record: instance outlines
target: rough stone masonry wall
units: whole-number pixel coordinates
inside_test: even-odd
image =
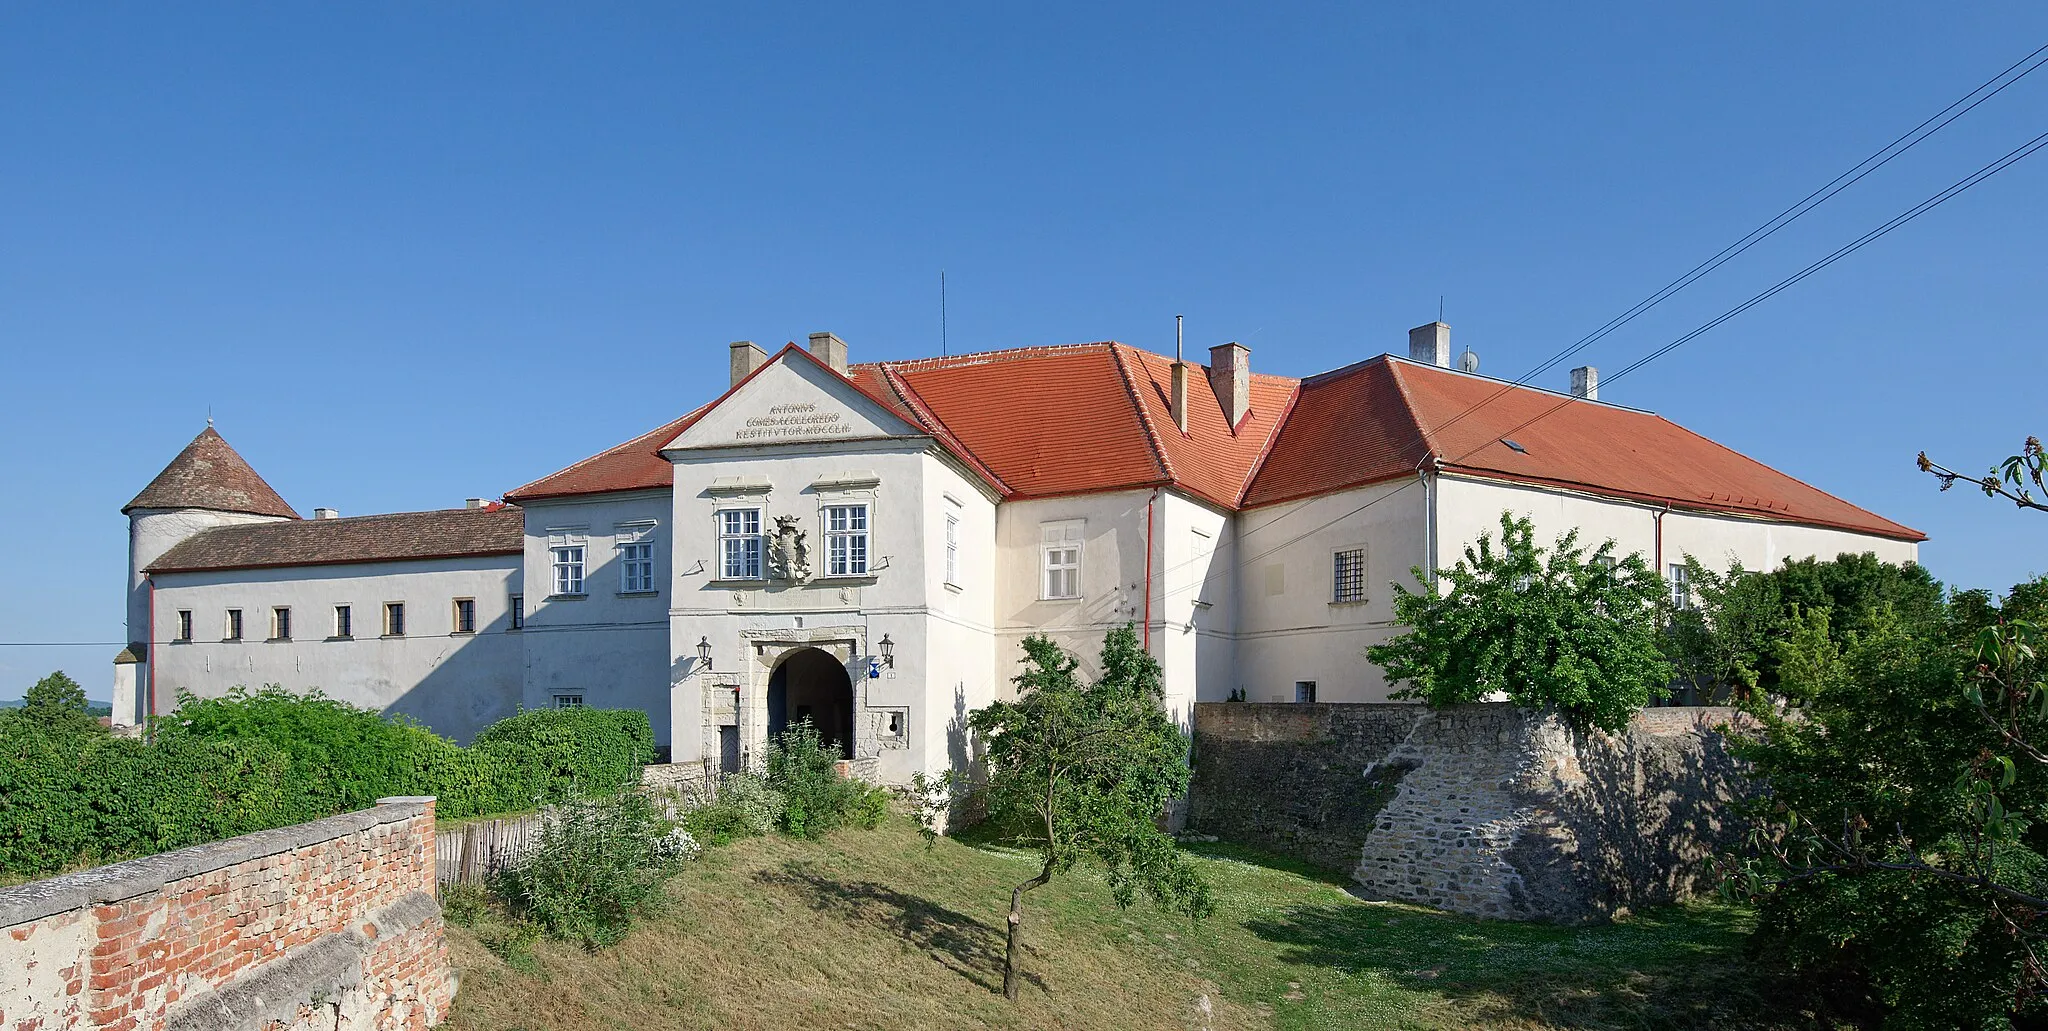
[[[432,798],[384,799],[374,808],[0,890],[0,1031],[103,1029],[107,1031],[375,1031],[432,1027],[445,1015],[455,989],[434,891],[434,807]]]
[[[1686,896],[1700,886],[1711,856],[1735,843],[1742,829],[1727,808],[1748,786],[1716,728],[1737,717],[1730,709],[1662,708],[1641,712],[1622,735],[1576,730],[1558,718],[1498,702],[1434,709],[1414,705],[1202,703],[1195,713],[1195,777],[1190,802],[1190,829],[1287,854],[1351,876],[1365,893],[1487,917],[1583,922]]]

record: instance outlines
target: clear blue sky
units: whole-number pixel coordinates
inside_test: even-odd
[[[714,393],[734,338],[772,344],[829,328],[849,341],[856,360],[937,353],[939,269],[950,274],[950,343],[957,350],[1111,338],[1163,350],[1181,312],[1194,345],[1243,340],[1257,369],[1302,375],[1392,350],[1438,309],[1493,374],[1518,375],[2046,40],[2043,4],[1261,5],[1234,12],[1189,5],[817,6],[409,4],[9,4],[0,8],[0,391],[0,526],[9,554],[0,641],[122,640],[126,502],[215,412],[222,433],[302,512],[323,504],[350,513],[442,507],[501,492],[675,417]],[[1911,461],[1920,448],[1972,470],[2048,429],[2040,385],[2048,365],[2048,155],[2041,155],[1602,393],[1667,417],[1933,536],[1922,558],[1947,583],[1998,588],[2042,570],[2045,519],[1973,496],[1939,495]],[[1587,354],[1608,370],[1679,334],[2048,127],[2047,69]],[[60,665],[104,698],[114,649],[0,649],[0,698]]]

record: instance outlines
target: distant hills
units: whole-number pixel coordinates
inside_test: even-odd
[[[111,716],[112,707],[110,702],[92,700],[87,699],[88,712],[96,716]],[[25,702],[21,699],[0,700],[0,709],[20,708]]]

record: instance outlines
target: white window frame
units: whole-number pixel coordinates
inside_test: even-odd
[[[1331,604],[1358,604],[1368,601],[1369,554],[1366,545],[1360,544],[1342,548],[1333,549],[1331,553]],[[1354,575],[1347,575],[1346,559],[1355,557],[1356,567]]]
[[[1684,563],[1674,563],[1669,565],[1667,579],[1670,599],[1674,608],[1682,610],[1692,609],[1694,605],[1687,567]]]
[[[1062,520],[1041,523],[1039,579],[1040,599],[1048,601],[1068,601],[1081,599],[1084,595],[1082,579],[1085,550],[1085,520]]]
[[[560,692],[551,695],[552,707],[556,709],[563,709],[585,706],[584,694],[580,692]]]
[[[243,610],[239,608],[231,608],[226,610],[224,632],[224,641],[240,641],[244,639],[245,629],[243,618]]]
[[[1318,682],[1313,680],[1295,681],[1295,703],[1300,704],[1315,704],[1318,699]]]
[[[960,581],[959,572],[959,562],[960,548],[959,535],[960,519],[957,514],[948,512],[944,516],[944,583],[951,586],[958,586]]]
[[[588,538],[587,527],[564,527],[548,529],[551,597],[580,597],[585,595],[588,553]]]
[[[765,563],[764,508],[756,505],[734,505],[719,508],[713,513],[718,534],[718,567],[720,579],[732,581],[755,581],[765,579],[766,573]]]
[[[635,594],[657,593],[658,589],[655,579],[654,542],[655,522],[650,520],[619,524],[615,527],[614,544],[620,567],[620,594]]]
[[[864,501],[835,501],[821,507],[821,525],[824,531],[825,577],[860,577],[870,575],[872,555],[872,506]]]
[[[333,608],[334,623],[332,636],[337,639],[353,639],[353,620],[351,604],[335,604]]]

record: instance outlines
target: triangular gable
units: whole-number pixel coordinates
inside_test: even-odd
[[[729,391],[664,449],[691,449],[925,435],[923,430],[907,421],[802,350],[789,346]]]

